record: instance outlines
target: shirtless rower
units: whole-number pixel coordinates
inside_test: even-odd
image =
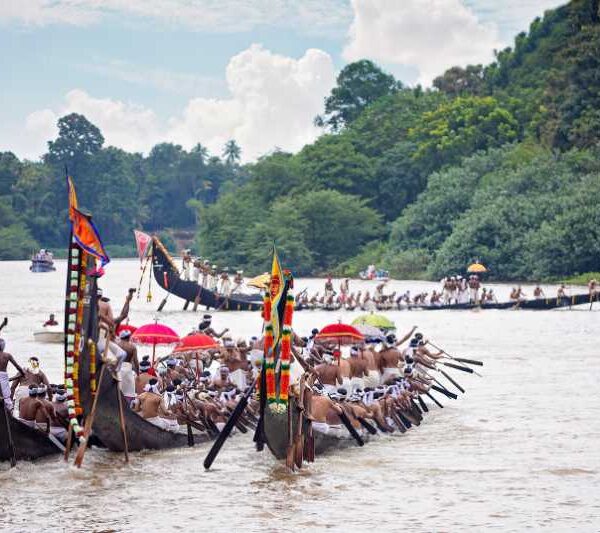
[[[339,384],[340,386],[343,382],[343,378],[340,366],[334,364],[333,354],[330,352],[326,352],[323,356],[323,363],[315,366],[314,370],[319,378],[320,381],[324,387],[326,392],[331,393],[336,393]]]
[[[230,378],[230,371],[228,365],[221,365],[218,373],[213,379],[211,383],[213,387],[219,388],[219,389],[228,387],[229,386],[234,385]]]
[[[11,411],[13,407],[12,394],[11,388],[9,384],[8,372],[7,371],[10,362],[16,370],[20,373],[21,377],[25,375],[24,371],[11,354],[5,351],[5,343],[4,339],[0,339],[0,392],[4,400],[5,408]]]
[[[28,396],[21,400],[19,410],[19,419],[27,425],[35,428],[45,424],[45,432],[49,434],[51,421],[50,416],[43,402],[38,397],[38,387],[32,383],[28,388]]]
[[[54,416],[51,417],[51,423],[50,432],[62,441],[66,440],[67,433],[69,426],[69,418],[67,400],[67,391],[63,388],[58,388],[53,396],[54,400],[52,404]]]
[[[157,377],[153,371],[151,374],[152,366],[150,360],[150,356],[144,356],[142,360],[139,365],[140,374],[135,378],[135,388],[136,394],[140,394],[144,392],[145,388],[148,384],[151,379],[156,379]]]
[[[561,284],[557,292],[557,297],[558,299],[567,298],[566,289],[566,288],[565,284]]]
[[[542,289],[539,285],[537,285],[534,290],[533,294],[535,299],[541,299],[545,297],[544,291]]]
[[[249,367],[247,359],[242,355],[242,351],[236,347],[231,337],[228,336],[223,338],[223,349],[221,353],[221,362],[229,368],[229,378],[230,382],[234,383],[237,388],[243,391],[247,386],[247,374]]]
[[[38,358],[34,356],[29,358],[29,364],[28,368],[22,371],[21,375],[14,380],[10,391],[14,401],[14,412],[15,416],[19,417],[19,406],[21,398],[28,395],[28,390],[31,385],[37,386],[42,384],[46,387],[49,387],[49,382],[43,371],[41,371]],[[52,400],[52,392],[49,390],[49,396]]]
[[[208,314],[205,314],[202,321],[197,328],[199,332],[210,336],[216,338],[220,338],[230,330],[226,327],[221,333],[217,333],[211,326],[212,319],[212,315]]]
[[[397,348],[395,335],[391,334],[386,337],[382,349],[379,353],[380,359],[379,365],[382,376],[382,381],[384,384],[392,381],[400,375],[399,363],[402,357],[401,353]]]
[[[365,385],[365,381],[364,379],[367,374],[368,366],[368,362],[362,353],[358,346],[352,346],[350,350],[350,358],[348,362],[350,367],[350,392],[351,394],[358,390],[364,389]]]
[[[323,434],[332,433],[337,433],[341,434],[342,430],[342,425],[339,416],[342,412],[341,407],[335,403],[326,395],[316,394],[312,394],[310,400],[310,411],[309,418],[311,418],[313,430]],[[332,392],[337,394],[337,390]]]
[[[598,281],[595,279],[591,279],[588,283],[588,289],[590,297],[590,301],[591,301],[595,298],[599,291],[598,286]]]
[[[133,403],[133,410],[138,413],[149,422],[165,430],[173,429],[173,425],[170,421],[163,419],[164,416],[170,414],[163,408],[163,398],[160,393],[157,379],[153,378],[149,382],[144,392],[139,395]]]

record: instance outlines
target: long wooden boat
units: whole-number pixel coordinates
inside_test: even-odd
[[[561,298],[545,298],[524,300],[517,302],[513,301],[505,302],[477,304],[469,303],[464,303],[444,305],[424,305],[420,304],[416,305],[412,304],[408,307],[388,306],[379,306],[375,305],[373,309],[362,309],[364,311],[374,310],[375,309],[382,312],[386,311],[407,310],[463,310],[484,309],[507,310],[550,310],[558,308],[569,308],[582,305],[590,305],[596,302],[600,302],[600,294],[596,294],[592,299],[588,293],[570,296],[566,296]],[[339,305],[329,307],[325,306],[321,306],[313,307],[299,304],[295,306],[295,311],[309,310],[330,311],[338,311],[344,308]],[[355,310],[361,310],[360,306],[356,306]]]
[[[153,274],[156,281],[164,290],[186,301],[184,309],[186,309],[191,301],[195,306],[202,305],[209,309],[240,311],[258,311],[262,309],[262,299],[259,294],[253,295],[236,294],[226,297],[204,288],[195,282],[182,279],[173,259],[157,237],[152,237],[152,262]]]
[[[118,382],[114,379],[110,373],[105,373],[98,392],[99,396],[93,426],[93,433],[109,450],[119,452],[124,451],[124,442],[120,424],[119,409],[119,394],[122,400],[127,440],[129,451],[138,451],[146,449],[156,450],[189,446],[187,434],[177,433],[162,429],[147,421],[129,408],[118,386]],[[212,440],[207,433],[199,434],[193,433],[194,445]]]
[[[599,296],[591,297],[589,293],[570,296],[550,298],[529,299],[516,302],[515,301],[496,303],[475,304],[471,303],[445,305],[439,306],[415,306],[414,308],[426,310],[461,310],[484,309],[491,309],[504,310],[508,309],[517,310],[549,310],[559,308],[568,308],[583,305],[589,305],[596,301],[599,301]]]
[[[63,451],[49,439],[44,432],[31,427],[22,422],[6,412],[6,416],[0,412],[0,461],[7,461],[11,460],[11,453],[9,443],[9,436],[8,429],[10,429],[10,434],[15,452],[15,458],[18,460],[35,460],[47,456],[60,454]],[[1,405],[0,409],[4,409]]]

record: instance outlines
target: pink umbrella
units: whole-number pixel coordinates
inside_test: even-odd
[[[155,349],[157,344],[165,345],[178,343],[180,339],[176,332],[166,325],[156,322],[138,327],[131,337],[131,341],[137,344],[153,345],[152,364],[154,364],[155,354]]]

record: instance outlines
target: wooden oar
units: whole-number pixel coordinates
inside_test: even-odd
[[[119,419],[122,436],[123,437],[124,453],[125,462],[129,464],[129,456],[128,443],[124,413],[123,406],[123,399],[119,385],[117,384],[116,391],[118,400],[119,412]]]
[[[441,362],[439,363],[445,366],[459,370],[464,372],[473,374],[474,370],[470,368],[462,366],[457,365],[452,363]]]
[[[88,438],[91,433],[93,421],[95,416],[98,401],[102,384],[107,364],[103,362],[91,411],[86,419],[84,427],[83,436],[81,437],[77,453],[74,462],[75,466],[79,468],[81,467],[87,447]],[[106,341],[108,347],[108,338]]]
[[[0,393],[0,409],[2,410],[7,430],[7,442],[10,455],[11,468],[16,466],[17,462],[15,449],[10,425],[10,421],[9,416],[11,416],[6,408],[4,399]],[[2,328],[5,324],[7,320],[5,317]]]
[[[483,362],[475,360],[455,357],[450,354],[443,349],[436,345],[432,342],[431,341],[427,341],[428,345],[429,344],[447,356],[447,357],[456,361],[472,364],[478,366],[483,366]]]
[[[339,415],[340,419],[359,446],[364,446],[364,442],[356,430],[353,426],[350,420],[344,410],[340,406],[341,412]]]
[[[439,369],[440,373],[454,385],[458,390],[464,394],[465,392],[465,390],[449,375],[443,370]]]
[[[253,391],[256,383],[256,377],[250,386],[240,399],[234,410],[207,455],[203,463],[205,469],[209,469],[216,458],[226,440],[229,436],[237,420],[247,406],[249,398]]]
[[[441,408],[445,408],[444,407],[430,392],[425,392],[425,396],[426,395],[436,404]]]
[[[449,398],[452,399],[457,399],[457,395],[456,395],[445,389],[436,385],[431,385],[431,389],[432,389],[443,394]]]
[[[475,360],[463,358],[455,357],[451,358],[456,361],[474,365],[479,366],[483,366],[483,362]]]
[[[5,316],[1,324],[0,325],[0,332],[8,323],[8,318],[6,317]]]
[[[377,434],[377,429],[370,424],[365,418],[361,417],[357,417],[357,419],[362,426],[371,434],[373,435]]]
[[[421,397],[419,394],[417,397],[417,399],[421,407],[422,411],[427,412],[429,412],[429,409],[427,405]]]

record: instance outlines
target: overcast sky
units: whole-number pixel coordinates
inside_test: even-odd
[[[46,150],[46,142],[56,136],[56,120],[68,112],[81,112],[101,129],[108,144],[145,153],[157,142],[171,141],[189,148],[200,142],[218,156],[225,141],[234,137],[242,147],[244,161],[252,160],[276,147],[294,152],[319,134],[311,122],[335,82],[336,73],[348,62],[367,57],[376,61],[406,84],[428,83],[450,66],[490,62],[494,50],[511,44],[515,34],[526,29],[533,18],[564,2],[547,0],[0,0],[0,151],[11,150],[19,156],[36,160]]]

